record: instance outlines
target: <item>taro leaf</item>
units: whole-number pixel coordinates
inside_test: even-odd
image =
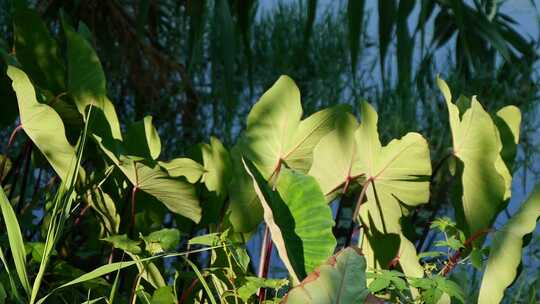
[[[490,116],[483,108],[479,102],[473,96],[470,108],[463,113],[461,119],[458,107],[453,103],[450,91],[447,85],[443,80],[438,78],[437,83],[443,94],[449,111],[449,120],[452,134],[453,146],[453,155],[462,162],[463,168],[461,179],[461,202],[456,203],[456,218],[458,223],[467,236],[486,228],[490,227],[498,212],[503,202],[505,194],[505,179],[500,175],[501,169],[497,170],[496,162],[501,158],[500,153],[502,146],[497,130]]]
[[[264,209],[264,219],[271,233],[272,239],[282,260],[290,274],[295,285],[318,265],[319,265],[333,253],[336,245],[336,240],[332,233],[334,223],[331,210],[327,204],[317,183],[313,177],[284,168],[275,184],[277,191],[273,191],[261,174],[249,160],[244,160],[244,165],[248,173],[252,178],[254,187]]]
[[[307,172],[311,166],[313,149],[320,139],[332,129],[339,115],[345,111],[345,107],[339,106],[320,111],[301,121],[302,111],[299,89],[291,78],[282,75],[271,88],[265,92],[249,113],[247,120],[247,129],[241,142],[242,153],[254,162],[265,178],[270,177],[273,173],[277,173],[284,162],[289,168]]]
[[[408,276],[418,277],[423,275],[423,269],[418,260],[414,244],[409,241],[403,234],[403,229],[401,223],[402,218],[408,215],[407,210],[401,205],[416,206],[427,202],[429,197],[429,180],[431,173],[431,165],[429,151],[426,140],[419,133],[409,133],[398,140],[393,140],[387,145],[383,147],[380,142],[377,127],[377,112],[366,102],[362,102],[362,122],[356,133],[356,140],[358,144],[359,157],[361,172],[365,173],[367,179],[366,202],[362,204],[359,210],[360,218],[365,227],[367,242],[362,242],[364,251],[368,259],[368,266],[374,268],[385,268],[395,256],[399,256],[399,262],[404,272]]]
[[[135,254],[139,254],[141,251],[141,249],[139,245],[140,241],[130,240],[126,234],[121,234],[123,235],[114,235],[101,239],[113,245],[113,247],[128,252]]]
[[[233,179],[229,185],[230,201],[229,209],[230,211],[230,222],[236,232],[248,233],[256,229],[263,218],[263,211],[257,195],[253,187],[251,186],[252,180],[245,170],[242,162],[240,149],[236,145],[231,151],[231,158],[233,165]]]
[[[364,303],[368,297],[369,291],[366,285],[366,277],[365,272],[366,266],[366,262],[359,249],[355,248],[349,247],[332,256],[316,270],[308,275],[301,284],[293,288],[283,299],[282,303],[286,304],[305,303],[335,304],[342,303]]]
[[[16,93],[19,107],[21,124],[25,132],[47,159],[60,178],[64,181],[68,176],[72,163],[76,158],[75,149],[69,143],[66,138],[64,125],[59,115],[48,105],[39,103],[36,98],[36,94],[33,86],[26,74],[21,70],[13,66],[9,66],[7,71],[8,75],[13,81],[12,86]]]
[[[538,218],[540,218],[540,185],[537,185],[530,196],[522,205],[516,214],[512,216],[504,226],[495,232],[491,245],[490,251],[482,281],[480,290],[478,303],[482,304],[491,303],[499,303],[503,298],[505,289],[510,286],[517,276],[522,256],[522,248],[527,244],[524,239],[535,230]]]
[[[68,23],[63,20],[63,26],[66,37],[67,45],[68,79],[68,92],[73,96],[76,105],[80,113],[84,116],[86,107],[91,104],[102,111],[105,118],[110,128],[110,133],[114,139],[122,139],[118,118],[113,105],[107,96],[105,75],[98,57],[89,42],[83,35],[76,32]],[[98,132],[101,137],[106,136],[102,132]]]
[[[65,89],[64,77],[65,69],[63,62],[60,57],[57,44],[49,32],[45,24],[41,19],[38,13],[32,10],[24,8],[21,8],[16,10],[12,20],[14,21],[14,45],[18,61],[22,64],[23,69],[29,73],[31,77],[35,82],[37,86],[50,90],[56,95],[62,93]]]
[[[158,164],[135,161],[122,155],[123,147],[121,142],[110,139],[103,139],[94,134],[94,138],[97,142],[101,149],[124,174],[133,186],[145,192],[164,204],[172,212],[186,217],[197,223],[201,218],[201,210],[194,185],[179,179],[172,178]]]
[[[166,170],[171,177],[178,177],[182,176],[186,178],[190,183],[195,183],[200,180],[205,170],[203,166],[195,161],[191,159],[187,158],[177,158],[167,162],[159,162],[160,166]]]
[[[231,219],[235,232],[249,232],[255,229],[262,219],[262,211],[253,187],[248,186],[251,182],[250,178],[243,169],[240,155],[243,154],[253,161],[264,177],[268,178],[272,175],[277,176],[283,164],[292,169],[307,172],[311,166],[313,150],[321,138],[334,128],[334,124],[348,109],[342,105],[320,111],[301,121],[302,111],[299,91],[293,80],[286,76],[281,76],[278,80],[261,98],[248,115],[246,132],[237,145],[231,152],[234,173],[230,188],[231,201],[230,205]]]
[[[170,251],[175,249],[179,243],[180,239],[180,231],[177,229],[169,228],[165,228],[160,230],[152,232],[147,236],[141,237],[145,243],[146,249],[151,255],[162,253],[166,251]]]
[[[355,132],[358,126],[358,123],[353,115],[347,113],[345,117],[336,123],[336,129],[332,131],[322,138],[315,148],[313,154],[313,163],[308,175],[315,177],[327,199],[330,200],[334,198],[335,192],[342,189],[355,178],[361,175],[361,168],[359,167],[358,148],[355,137]]]
[[[230,183],[232,166],[230,157],[228,152],[220,141],[216,137],[211,137],[210,144],[203,144],[201,147],[203,163],[205,172],[202,178],[202,180],[205,184],[208,190],[216,193],[221,199],[226,195],[228,183]]]
[[[128,155],[148,159],[152,159],[156,160],[159,156],[161,152],[161,143],[159,135],[152,123],[152,116],[145,116],[143,120],[134,123],[129,126],[124,140],[124,144],[127,151]]]

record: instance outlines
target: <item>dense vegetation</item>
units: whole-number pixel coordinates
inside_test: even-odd
[[[306,15],[297,20],[298,7],[280,4],[276,14],[254,18],[255,1],[215,1],[214,8],[204,2],[146,1],[121,5],[113,1],[81,2],[77,4],[40,1],[34,6],[46,8],[40,13],[15,0],[2,16],[14,24],[1,48],[4,72],[0,85],[5,104],[1,118],[6,134],[0,168],[0,210],[2,215],[0,245],[0,303],[380,303],[499,303],[521,271],[522,255],[540,216],[540,190],[534,190],[512,216],[507,209],[511,198],[513,173],[530,162],[537,88],[532,66],[536,61],[534,41],[529,42],[511,27],[512,18],[499,12],[495,1],[478,1],[475,8],[459,1],[422,1],[416,34],[409,33],[408,21],[416,4],[412,1],[379,1],[379,48],[376,60],[383,86],[374,88],[362,77],[362,46],[370,44],[364,30],[364,1],[349,1],[347,11],[324,13],[325,23],[315,23],[317,1],[307,1]],[[450,86],[435,74],[435,50],[450,42],[456,34],[455,70],[447,71]],[[178,46],[188,51],[188,59],[180,63],[166,55]],[[434,15],[435,35],[425,47],[424,25]],[[536,301],[534,286],[517,297],[516,303]],[[421,43],[421,67],[413,69],[414,46]],[[323,52],[348,52],[329,61],[317,62]],[[396,62],[388,60],[395,31]],[[304,38],[297,45],[286,36],[297,33]],[[313,70],[324,70],[326,78],[314,79]],[[510,217],[502,226],[495,224],[500,214]],[[178,41],[175,35],[185,30],[190,34]],[[370,96],[375,100],[371,104],[361,99]],[[112,11],[117,15],[103,24]],[[479,96],[467,96],[473,88]],[[169,83],[181,81],[180,89]],[[271,48],[277,57],[268,58]]]

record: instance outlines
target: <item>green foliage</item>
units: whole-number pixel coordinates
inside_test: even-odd
[[[538,219],[538,190],[487,244],[485,236],[494,231],[494,221],[509,201],[522,117],[518,107],[506,105],[492,115],[476,98],[459,97],[455,103],[445,81],[437,79],[448,109],[440,123],[450,123],[435,139],[412,131],[394,140],[379,118],[388,113],[388,103],[336,105],[316,111],[301,99],[300,88],[289,76],[281,76],[249,110],[245,130],[233,115],[242,92],[236,90],[236,31],[241,32],[246,55],[250,53],[250,10],[226,1],[214,1],[212,28],[212,56],[219,57],[219,64],[209,68],[210,77],[223,70],[223,91],[207,91],[225,98],[226,128],[224,142],[213,136],[207,142],[191,146],[188,155],[171,156],[166,147],[173,133],[161,134],[157,120],[138,114],[140,121],[120,124],[115,107],[107,96],[117,88],[107,83],[102,65],[93,47],[92,32],[83,22],[75,28],[63,12],[55,30],[63,33],[56,38],[34,11],[16,6],[13,53],[2,53],[18,104],[20,121],[2,159],[0,206],[6,236],[0,237],[0,302],[40,304],[71,301],[75,303],[271,303],[376,303],[383,300],[400,303],[474,302],[476,298],[465,293],[455,275],[456,267],[484,271],[478,303],[497,303],[516,276],[523,248]],[[480,19],[469,6],[458,1],[451,5],[422,3],[422,19],[437,11],[434,44],[443,45],[439,25],[452,13],[459,43],[482,41],[463,48],[467,68],[477,66],[470,55],[486,48],[485,41],[507,61],[525,48],[514,47],[516,36],[498,16],[495,3],[484,3]],[[414,35],[408,27],[414,1],[379,1],[379,48],[382,77],[386,77],[385,63],[395,30],[400,98],[412,97]],[[350,59],[355,74],[363,39],[364,1],[349,1],[348,15]],[[190,68],[197,68],[196,41],[204,39],[205,4],[190,4]],[[154,30],[148,19],[155,14],[153,4],[141,3],[135,40]],[[304,29],[305,44],[318,43],[311,27],[316,26],[317,2],[310,0]],[[452,202],[455,219],[423,214],[448,202]],[[251,242],[259,229],[266,231],[259,259],[253,257]],[[273,248],[284,266],[278,278],[269,278]],[[183,79],[181,89],[197,103],[188,81]],[[337,240],[345,236],[344,248],[336,254]],[[175,66],[182,78],[194,71]],[[159,64],[163,58],[154,58],[140,66]],[[346,232],[340,231],[336,222],[345,222]],[[465,33],[463,27],[477,25],[471,33]],[[26,135],[13,138],[21,127]],[[227,43],[220,53],[216,43]],[[235,143],[232,129],[240,133]],[[335,218],[330,205],[337,204]],[[118,9],[113,1],[108,9]],[[435,142],[430,148],[426,137]],[[27,187],[29,179],[35,186]]]

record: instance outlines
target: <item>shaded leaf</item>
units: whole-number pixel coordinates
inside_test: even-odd
[[[277,182],[275,191],[269,186],[260,173],[250,161],[246,160],[244,164],[246,169],[253,180],[253,184],[264,210],[264,219],[271,233],[272,239],[284,264],[292,277],[293,284],[297,284],[311,271],[334,252],[336,241],[332,233],[334,223],[331,211],[319,187],[314,178],[288,169],[283,169]]]
[[[161,141],[158,133],[156,129],[153,125],[151,116],[145,116],[143,120],[133,123],[127,128],[127,132],[124,141],[124,145],[129,156],[134,156],[147,159],[152,159],[156,160],[159,156],[161,152]]]

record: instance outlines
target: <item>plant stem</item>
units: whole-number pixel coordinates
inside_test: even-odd
[[[19,214],[21,214],[23,208],[25,195],[26,190],[28,181],[29,170],[31,159],[32,144],[29,141],[25,149],[25,156],[26,154],[22,181],[21,188],[19,194],[19,199],[17,203],[17,209]]]
[[[261,278],[267,278],[268,274],[269,267],[272,249],[272,243],[268,226],[266,226],[263,241],[261,247],[261,253],[259,271],[258,276]],[[259,300],[259,303],[261,303],[265,300],[266,294],[266,288],[260,288],[258,296]]]
[[[11,146],[18,131],[22,129],[22,124],[19,124],[12,132],[8,141],[8,144],[4,153],[4,156],[0,165],[0,181],[2,181],[2,178],[4,174],[4,170],[7,157],[7,153],[9,150],[10,146]]]
[[[133,186],[131,193],[131,201],[130,199],[131,211],[130,222],[129,231],[129,235],[132,236],[134,227],[135,217],[136,198],[136,194],[138,190],[138,188],[137,186]]]

